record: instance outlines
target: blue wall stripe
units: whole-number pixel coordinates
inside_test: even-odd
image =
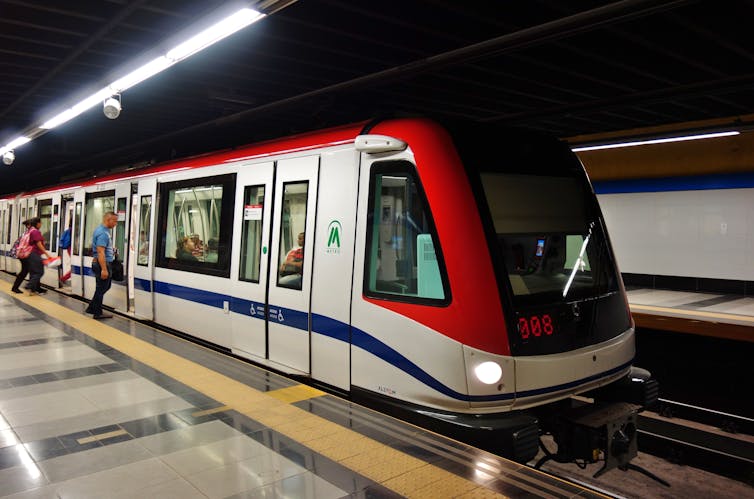
[[[754,173],[742,173],[738,174],[710,175],[649,179],[642,179],[607,181],[601,181],[593,182],[593,186],[597,194],[637,193],[648,192],[662,192],[679,191],[750,188],[754,187]]]

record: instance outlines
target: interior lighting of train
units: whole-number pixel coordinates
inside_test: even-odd
[[[266,15],[250,8],[242,8],[234,13],[179,44],[142,66],[107,85],[98,91],[68,108],[64,111],[45,121],[37,127],[37,133],[29,133],[15,139],[0,149],[0,157],[5,154],[41,135],[45,132],[67,122],[95,106],[102,103],[111,96],[119,94],[125,90],[132,87],[206,48],[257,21]]]
[[[666,143],[686,141],[706,139],[730,136],[739,135],[740,131],[725,131],[720,132],[661,138],[604,144],[591,146],[575,147],[571,148],[573,152],[591,151],[596,150],[630,147],[645,145]]]

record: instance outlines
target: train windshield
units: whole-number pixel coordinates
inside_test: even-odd
[[[568,176],[482,173],[481,178],[513,296],[514,303],[525,306],[548,303],[571,302],[602,296],[619,290],[600,219],[592,208],[591,195],[582,179]]]

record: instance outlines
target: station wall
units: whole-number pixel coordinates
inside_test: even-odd
[[[754,281],[754,188],[658,192],[611,193],[598,195],[621,271],[627,274],[637,274]]]
[[[578,153],[592,181],[606,219],[620,269],[626,283],[659,288],[719,292],[754,295],[754,131],[742,130],[739,135],[714,139],[582,152]],[[637,135],[641,133],[664,133],[672,130],[636,130]],[[596,140],[609,141],[610,137],[581,137],[583,141]],[[737,122],[754,120],[753,114],[733,121]],[[725,125],[721,123],[696,123],[700,125]]]

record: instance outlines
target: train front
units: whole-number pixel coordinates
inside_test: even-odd
[[[470,179],[485,231],[503,307],[510,351],[515,363],[515,401],[512,409],[537,416],[540,432],[552,434],[559,450],[551,457],[561,461],[605,462],[604,470],[626,465],[636,453],[636,414],[657,399],[657,385],[647,372],[631,366],[635,354],[634,331],[625,293],[598,203],[581,163],[565,144],[553,139],[510,131],[465,128],[452,135]],[[531,446],[518,445],[521,450]]]

